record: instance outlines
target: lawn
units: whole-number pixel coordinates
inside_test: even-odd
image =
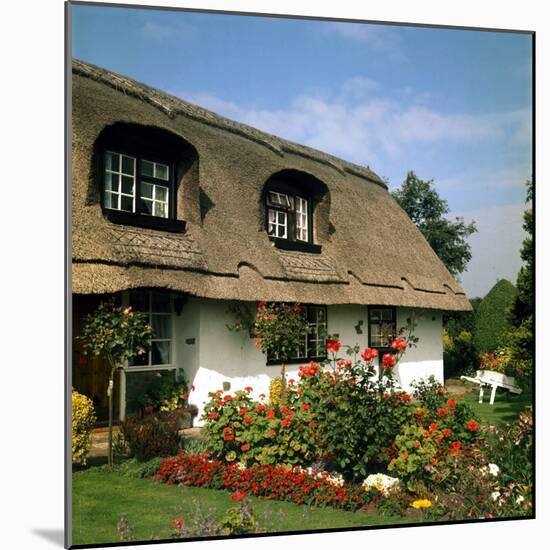
[[[227,509],[236,505],[231,501],[229,492],[189,487],[168,486],[150,480],[126,477],[114,472],[108,472],[103,469],[91,468],[73,474],[73,545],[94,544],[119,541],[116,526],[122,514],[127,514],[135,540],[149,540],[153,537],[170,538],[172,519],[184,517],[190,525],[198,506],[205,512],[211,512],[219,520]],[[284,502],[262,501],[250,496],[257,517],[261,526],[271,532],[282,532],[394,524],[421,521],[421,515],[414,515],[407,518],[382,518],[375,513],[338,511],[326,508],[318,509]]]
[[[484,424],[489,424],[502,425],[508,422],[512,422],[516,420],[519,413],[523,411],[526,406],[532,404],[532,399],[530,394],[525,394],[515,395],[503,390],[497,391],[496,398],[493,405],[489,404],[490,391],[485,391],[484,399],[484,403],[478,403],[479,393],[479,389],[465,393],[465,400],[479,417]]]

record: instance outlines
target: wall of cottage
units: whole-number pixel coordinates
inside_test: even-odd
[[[236,332],[228,330],[227,325],[235,322],[234,315],[228,311],[229,303],[224,301],[190,298],[180,315],[175,317],[175,336],[176,358],[178,368],[195,387],[189,401],[199,407],[199,416],[194,424],[199,425],[204,403],[209,400],[208,393],[228,386],[229,393],[251,385],[253,397],[258,398],[261,393],[268,395],[270,380],[280,374],[280,365],[266,365],[265,355],[255,347],[253,339],[244,331]],[[421,314],[417,312],[417,327],[414,334],[419,338],[418,347],[408,350],[395,372],[403,388],[409,390],[411,381],[432,374],[443,383],[442,316],[440,312],[426,311]],[[362,349],[368,346],[368,319],[366,306],[350,305],[336,305],[327,307],[328,334],[337,334],[344,346],[358,344]],[[403,326],[413,310],[397,309],[397,327]],[[299,365],[287,365],[287,378],[298,378],[297,374]]]

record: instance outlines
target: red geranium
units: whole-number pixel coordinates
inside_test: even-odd
[[[234,439],[234,435],[231,433],[228,433],[223,436],[224,441],[230,441]]]
[[[232,396],[230,395],[225,395],[223,399],[227,402],[232,400]]]
[[[253,422],[253,418],[248,416],[243,418],[243,422],[246,424],[251,424]]]
[[[438,410],[438,414],[440,418],[442,418],[446,416],[448,412],[448,410],[444,407],[440,407]]]
[[[274,410],[273,409],[269,409],[266,414],[266,418],[271,419],[275,418],[276,415]]]
[[[406,402],[410,401],[411,397],[409,394],[405,393],[404,392],[401,396],[401,399]]]
[[[242,501],[247,496],[246,492],[242,491],[236,491],[230,497],[232,501]]]
[[[239,414],[244,415],[248,413],[248,409],[244,408],[240,408],[239,410]]]
[[[473,419],[472,419],[466,423],[466,427],[469,431],[474,432],[476,431],[478,427],[478,423]]]
[[[209,413],[208,418],[212,420],[216,420],[219,416],[218,413],[214,412],[210,412],[212,413]]]
[[[327,350],[333,353],[337,353],[339,350],[341,346],[341,342],[337,339],[328,339],[326,345]]]
[[[311,407],[312,406],[308,403],[304,403],[303,405],[302,403],[301,409],[304,411],[306,411],[310,409]]]
[[[241,451],[245,452],[250,450],[250,445],[248,444],[243,444],[243,446],[242,444],[240,448],[241,450]]]
[[[456,406],[456,402],[455,398],[450,398],[447,403],[449,407],[454,408]]]
[[[263,412],[261,411],[265,410],[266,406],[262,404],[260,404],[256,406],[256,411],[259,412]]]
[[[443,436],[447,438],[451,435],[451,430],[449,428],[445,428],[442,432]]]
[[[429,425],[429,432],[433,432],[437,430],[438,428],[438,427],[437,423],[434,422]]]

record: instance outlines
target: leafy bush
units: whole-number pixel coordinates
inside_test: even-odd
[[[364,350],[361,361],[336,359],[337,340],[330,340],[332,365],[324,370],[321,365],[313,362],[299,368],[300,381],[288,380],[285,405],[275,406],[252,400],[249,395],[251,388],[224,395],[221,390],[210,394],[211,399],[205,407],[206,432],[210,450],[215,457],[231,462],[239,460],[248,465],[255,463],[266,465],[273,464],[306,465],[321,460],[330,463],[349,480],[365,477],[370,468],[378,464],[386,464],[391,444],[403,425],[410,421],[412,411],[407,393],[394,392],[391,372],[407,345],[405,340],[396,338],[396,355],[386,354],[383,359],[386,375],[380,380],[375,376],[373,361],[377,354],[375,350]]]
[[[172,411],[180,407],[186,406],[189,393],[189,386],[185,380],[177,380],[173,371],[161,371],[153,384],[142,398],[141,403],[142,406],[151,405],[155,411]]]
[[[499,346],[506,343],[505,336],[512,328],[508,320],[508,313],[514,302],[517,292],[513,284],[505,279],[500,279],[493,287],[481,302],[476,312],[475,321],[475,329],[474,342],[479,352],[491,352]]]
[[[91,441],[91,431],[96,421],[96,416],[91,399],[79,393],[73,389],[72,392],[72,463],[84,466],[87,464],[87,456]]]
[[[142,419],[139,419],[133,416],[128,416],[121,424],[121,432],[132,456],[136,457],[139,461],[145,461],[155,457],[163,456],[162,457],[174,455],[180,447],[180,439],[178,431],[177,418],[175,414],[159,412],[147,416]]]
[[[475,369],[477,366],[477,350],[474,343],[474,338],[472,333],[466,330],[462,330],[453,336],[446,329],[444,332],[444,366],[446,378],[459,375]]]

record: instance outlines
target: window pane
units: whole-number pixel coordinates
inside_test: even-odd
[[[155,177],[159,179],[168,180],[169,175],[168,166],[161,164],[155,164]]]
[[[141,193],[142,197],[146,197],[147,198],[152,199],[153,195],[153,185],[149,183],[143,182],[141,182]]]
[[[153,177],[154,175],[154,163],[151,162],[144,159],[141,163],[141,174]]]
[[[105,207],[108,208],[114,209],[118,209],[118,195],[113,194],[109,192],[105,192]]]
[[[153,341],[151,345],[151,364],[155,365],[166,364],[170,364],[170,342],[159,342]]]
[[[111,170],[117,172],[119,171],[119,160],[120,156],[118,154],[110,152],[106,152],[105,155],[106,168],[107,170]]]
[[[167,200],[168,193],[168,189],[166,187],[160,186],[155,186],[155,198],[156,200],[166,202]]]
[[[127,193],[125,194],[133,195],[134,193],[134,178],[127,176],[123,175],[122,178],[122,193]]]
[[[378,321],[380,318],[380,310],[378,309],[374,309],[370,310],[370,319],[373,321]]]
[[[140,207],[140,211],[142,214],[149,215],[153,215],[153,203],[151,200],[145,199],[142,198]]]
[[[157,339],[166,339],[171,337],[171,316],[166,314],[153,314],[152,318],[153,338]]]
[[[134,175],[135,173],[135,159],[132,157],[127,156],[123,155],[122,158],[122,173],[130,175]]]
[[[133,210],[133,197],[130,197],[122,195],[120,198],[121,203],[120,205],[120,209],[124,211],[127,211],[132,212]]]
[[[381,310],[381,319],[384,320],[392,320],[392,310],[390,309],[383,309],[385,310]]]
[[[111,172],[106,172],[105,175],[105,190],[110,191],[112,188],[112,183],[113,174],[109,173]]]
[[[168,204],[159,202],[155,202],[154,205],[154,215],[158,217],[167,218],[168,216],[167,205]]]
[[[152,311],[155,313],[171,313],[170,296],[168,293],[157,292],[153,292],[152,299]]]

